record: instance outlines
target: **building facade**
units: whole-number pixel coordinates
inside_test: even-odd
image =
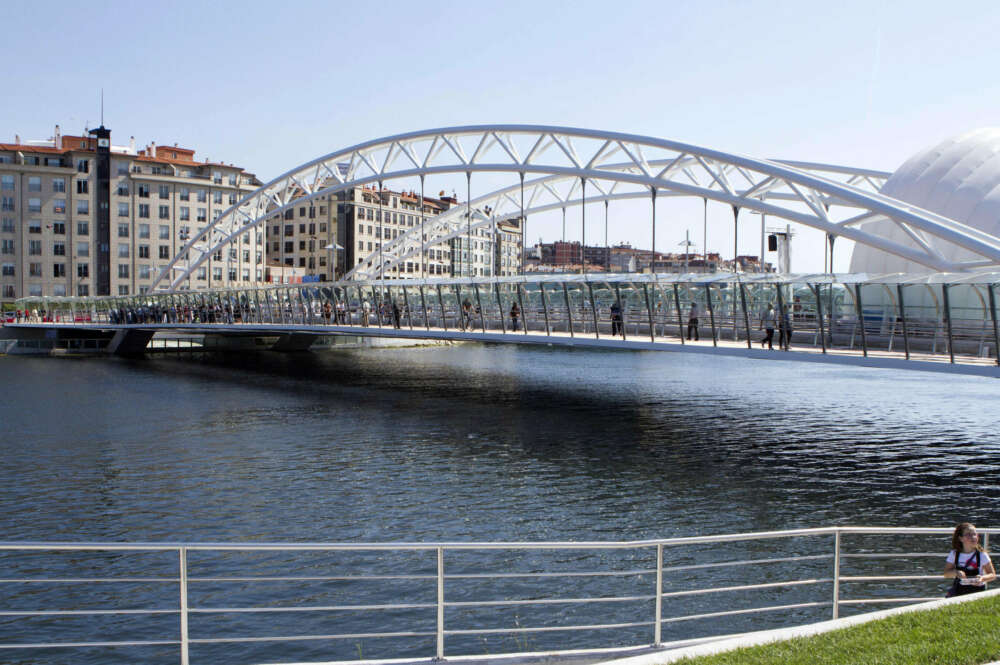
[[[192,236],[260,184],[254,175],[230,164],[194,161],[194,150],[173,146],[151,146],[137,151],[133,139],[128,146],[112,146],[110,130],[102,126],[81,136],[62,136],[57,126],[52,140],[0,144],[0,301],[7,303],[25,296],[88,296],[141,294],[149,290],[153,281]],[[238,243],[214,255],[179,289],[198,289],[258,283],[263,280],[264,250],[262,231],[248,231]]]
[[[267,265],[301,268],[304,275],[323,281],[339,279],[370,255],[379,251],[382,242],[389,243],[451,208],[460,204],[454,196],[424,197],[422,214],[420,195],[411,191],[396,191],[361,185],[325,198],[321,196],[270,216],[267,225]],[[428,248],[423,258],[414,256],[386,270],[385,279],[412,279],[424,277],[445,277],[507,275],[519,274],[521,253],[520,223],[517,219],[495,223],[494,228],[473,228],[471,236],[464,234]]]

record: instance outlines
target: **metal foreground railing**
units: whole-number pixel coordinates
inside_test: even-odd
[[[205,662],[254,662],[285,660],[292,651],[297,660],[354,660],[375,657],[444,658],[489,653],[687,645],[752,630],[810,623],[840,616],[842,609],[913,603],[941,597],[946,585],[941,575],[952,529],[828,527],[780,531],[623,542],[303,544],[0,543],[0,559],[7,574],[0,582],[4,606],[0,612],[0,651],[32,651],[32,663],[66,650],[131,649],[128,660],[156,661],[142,650],[156,650],[160,661]],[[979,527],[987,546],[989,535],[1000,530]],[[227,660],[210,651],[224,647]]]
[[[765,320],[774,322],[773,347],[781,348],[783,321],[789,322],[790,342],[799,350],[811,349],[819,354],[886,354],[906,359],[1000,365],[1000,316],[996,293],[1000,272],[911,276],[731,274],[638,274],[532,275],[517,277],[319,283],[158,293],[121,297],[29,297],[16,301],[25,323],[140,325],[165,329],[184,325],[268,327],[295,325],[335,329],[340,333],[447,338],[450,333],[487,333],[499,339],[570,337],[580,342],[588,340],[685,344],[688,337],[702,337],[707,345],[755,348],[764,335]],[[697,324],[690,326],[692,306],[696,308]]]

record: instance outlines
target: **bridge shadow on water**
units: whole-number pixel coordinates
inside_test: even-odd
[[[998,440],[977,410],[977,391],[996,392],[991,381],[941,381],[940,385],[971,397],[958,424],[951,409],[937,406],[936,392],[905,373],[841,369],[808,373],[791,363],[770,364],[714,359],[705,366],[668,354],[523,349],[472,345],[466,347],[301,354],[207,355],[197,360],[146,360],[148,370],[283,394],[299,404],[281,418],[329,421],[334,431],[345,421],[365,429],[370,440],[379,443],[386,454],[418,457],[430,449],[465,466],[502,456],[513,474],[552,474],[562,482],[577,478],[593,488],[586,500],[608,509],[615,537],[663,535],[664,519],[624,527],[620,517],[669,495],[671,503],[687,504],[669,520],[675,530],[678,516],[702,533],[728,523],[716,513],[709,518],[699,504],[718,512],[722,495],[743,526],[758,529],[826,523],[934,522],[959,510],[942,506],[941,493],[955,495],[957,485],[996,488],[993,455]],[[909,400],[899,401],[895,390],[908,390]]]

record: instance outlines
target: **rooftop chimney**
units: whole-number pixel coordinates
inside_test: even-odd
[[[136,153],[136,144],[134,136],[130,136],[129,149],[130,154],[135,155]]]
[[[59,124],[55,125],[54,138],[54,147],[57,149],[62,149],[62,138]]]

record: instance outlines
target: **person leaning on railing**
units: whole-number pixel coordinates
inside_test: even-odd
[[[978,542],[978,534],[974,525],[970,523],[961,523],[955,529],[952,536],[952,551],[947,555],[943,577],[955,579],[946,596],[947,597],[958,596],[987,590],[986,584],[997,579],[994,567],[988,554]]]

